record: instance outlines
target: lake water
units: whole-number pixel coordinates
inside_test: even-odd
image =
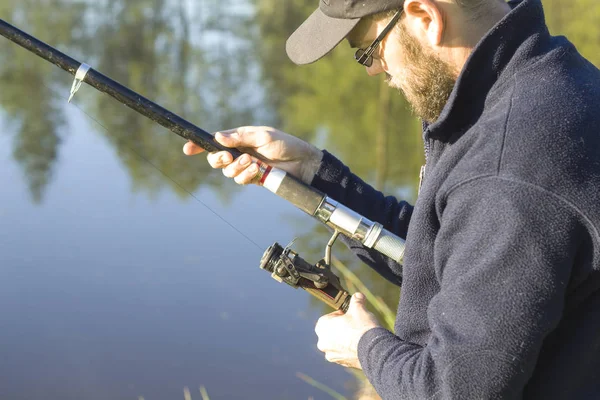
[[[260,250],[194,199],[182,199],[166,190],[151,198],[131,191],[132,181],[115,156],[112,148],[97,135],[74,106],[63,105],[70,116],[68,136],[61,148],[53,179],[41,204],[33,204],[21,172],[12,159],[10,135],[0,135],[0,262],[2,278],[0,282],[0,398],[13,399],[51,398],[56,399],[154,399],[181,398],[182,388],[206,385],[212,398],[306,398],[318,392],[297,378],[296,371],[324,380],[342,392],[350,376],[340,368],[327,364],[315,346],[314,323],[319,314],[308,306],[307,294],[281,286],[257,267],[263,250],[274,240],[285,242],[294,238],[294,227],[281,221],[288,215],[302,214],[260,188],[248,187],[226,205],[207,189],[193,194],[261,246]]]
[[[259,187],[241,189],[207,167],[203,156],[187,161],[181,152],[182,140],[158,127],[149,132],[137,131],[143,123],[129,111],[106,98],[84,86],[73,104],[67,104],[70,77],[1,39],[0,52],[17,55],[2,64],[3,110],[0,122],[0,399],[182,399],[184,387],[189,387],[194,398],[200,398],[198,387],[205,385],[212,399],[255,398],[299,399],[322,398],[324,394],[296,377],[297,372],[304,373],[347,395],[352,377],[343,368],[327,363],[316,347],[314,325],[322,310],[311,306],[307,293],[280,285],[258,267],[263,252],[274,240],[285,244],[313,223],[298,210]],[[60,39],[37,19],[47,6],[41,3],[30,17],[45,41]],[[137,149],[132,135],[163,141],[150,151]],[[114,70],[102,72],[119,76],[119,61],[96,52],[91,58],[111,64]],[[161,171],[165,164],[187,171],[182,174]],[[15,5],[11,15],[19,20],[19,6]],[[164,152],[176,161],[162,162]],[[211,123],[214,130],[221,122],[216,117]],[[136,90],[152,92],[144,85]],[[146,59],[133,60],[146,65]]]

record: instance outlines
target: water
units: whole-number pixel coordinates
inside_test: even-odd
[[[345,384],[352,379],[344,370],[326,362],[316,347],[314,324],[321,311],[310,307],[307,294],[280,285],[257,267],[261,254],[273,241],[290,242],[297,228],[281,220],[300,217],[301,212],[260,188],[250,187],[241,190],[207,167],[203,156],[185,160],[181,150],[183,141],[133,114],[115,102],[84,87],[72,106],[65,103],[70,79],[6,41],[1,43],[3,53],[15,55],[4,63],[2,134],[0,140],[0,268],[2,276],[0,283],[0,398],[103,399],[154,399],[181,398],[183,387],[206,386],[212,399],[251,398],[277,398],[304,399],[321,393],[296,377],[297,372],[307,373],[346,394]],[[125,72],[117,62],[105,72],[127,84],[134,84],[142,67],[140,91],[152,97],[162,91],[152,85],[166,85],[154,68],[175,64],[168,60],[157,60],[158,67],[146,60],[154,51],[124,58]],[[210,119],[213,126],[244,117],[246,110],[233,106]],[[191,98],[199,93],[182,84],[174,93]],[[208,114],[212,111],[187,104],[191,114],[196,112]],[[119,42],[106,52],[122,50]],[[48,34],[41,24],[37,29]]]
[[[257,267],[262,251],[194,200],[183,201],[167,190],[150,200],[145,194],[132,193],[130,179],[107,144],[91,130],[86,120],[75,111],[70,121],[71,134],[61,148],[61,159],[41,205],[32,204],[28,189],[10,156],[11,140],[2,135],[0,155],[0,205],[0,263],[3,277],[0,281],[0,315],[2,358],[0,365],[0,398],[113,399],[150,399],[179,398],[183,387],[207,386],[212,398],[243,398],[250,392],[253,398],[306,398],[316,392],[295,376],[297,371],[324,377],[341,391],[349,375],[332,365],[328,365],[316,349],[313,326],[318,313],[308,310],[306,294],[282,287]],[[212,192],[199,190],[195,195],[264,248],[273,240],[289,240],[294,232],[278,219],[298,212],[259,188],[249,188],[225,207]]]

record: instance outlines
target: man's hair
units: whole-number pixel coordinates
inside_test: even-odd
[[[482,6],[483,4],[487,2],[487,0],[454,0],[458,5],[464,8],[469,9],[478,8]]]
[[[485,5],[489,3],[489,0],[454,0],[459,7],[463,8],[466,12],[470,14],[472,21],[476,21],[482,18],[486,15]],[[387,20],[391,19],[397,10],[392,10],[383,12],[370,16],[373,20]]]
[[[470,16],[472,21],[476,21],[481,19],[485,17],[486,13],[486,6],[489,2],[489,0],[454,0],[456,4],[465,10]]]

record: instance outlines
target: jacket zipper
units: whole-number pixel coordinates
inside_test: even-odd
[[[424,146],[425,160],[425,164],[421,166],[419,177],[418,195],[419,195],[422,187],[424,175],[425,175],[430,148],[428,134],[427,130],[423,134]]]

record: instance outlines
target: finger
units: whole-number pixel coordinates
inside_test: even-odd
[[[237,177],[241,172],[251,165],[252,159],[248,154],[244,154],[239,157],[234,161],[223,169],[223,173],[226,177],[233,178]]]
[[[249,167],[246,168],[238,174],[235,178],[235,182],[241,185],[245,185],[255,183],[259,171],[259,167],[256,163],[252,163]]]
[[[331,340],[326,339],[322,339],[320,338],[317,342],[317,349],[322,352],[332,354],[336,352],[336,343],[331,341]]]
[[[215,133],[215,139],[221,144],[228,147],[242,147],[257,148],[263,146],[271,140],[271,136],[268,130],[263,127],[246,126],[231,130]]]
[[[184,145],[183,150],[184,154],[188,155],[189,156],[198,154],[203,152],[206,150],[201,147],[190,141]]]
[[[325,355],[326,360],[332,363],[336,363],[341,365],[344,366],[350,366],[350,364],[347,359],[345,359],[344,355],[339,353],[340,352],[332,351],[327,351],[326,350]]]
[[[351,361],[344,358],[343,355],[333,354],[332,354],[328,356],[326,354],[326,360],[332,363],[335,363],[342,366],[352,368],[356,368],[358,367],[351,362]]]
[[[233,162],[233,156],[229,152],[225,151],[210,153],[207,156],[207,160],[212,168],[223,168],[229,165]]]
[[[322,352],[326,352],[326,349],[323,341],[321,340],[320,339],[317,343],[317,349]]]
[[[350,304],[348,308],[348,313],[352,313],[353,311],[366,308],[366,297],[361,293],[355,293],[351,298]]]
[[[326,316],[323,316],[318,319],[316,324],[315,327],[315,333],[318,335],[316,336],[320,336],[320,333],[323,329],[323,327],[326,323]]]
[[[344,312],[340,310],[337,310],[325,315],[324,315],[319,318],[325,321],[338,317],[342,316],[345,314]]]

